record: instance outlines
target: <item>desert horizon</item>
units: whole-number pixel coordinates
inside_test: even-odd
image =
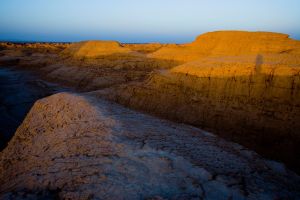
[[[72,43],[88,41],[116,41],[122,44],[150,44],[154,43],[169,44],[184,44],[193,42],[198,36],[206,33],[221,32],[229,32],[227,31],[234,32],[247,32],[266,33],[273,33],[284,34],[288,36],[290,38],[296,40],[300,40],[300,37],[296,36],[292,37],[290,34],[279,32],[270,31],[258,30],[247,30],[239,29],[233,30],[235,29],[229,30],[223,29],[225,30],[211,30],[206,32],[200,33],[197,34],[188,38],[186,42],[167,42],[151,41],[147,41],[135,42],[134,40],[129,42],[123,42],[119,40],[108,39],[104,39],[98,38],[99,39],[93,38],[89,38],[81,40],[65,41],[58,41],[36,40],[38,41],[30,40],[24,40],[24,41],[16,39],[9,39],[3,40],[5,39],[0,40],[1,43],[9,42],[14,43]]]

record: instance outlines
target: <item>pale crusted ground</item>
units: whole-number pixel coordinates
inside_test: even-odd
[[[300,177],[285,169],[283,165],[263,159],[255,153],[233,143],[227,142],[214,135],[186,125],[169,122],[138,113],[112,103],[101,100],[94,100],[89,97],[65,93],[61,93],[38,101],[32,109],[8,146],[0,155],[0,199],[60,198],[81,199],[148,199],[152,198],[181,199],[293,199],[300,198]]]

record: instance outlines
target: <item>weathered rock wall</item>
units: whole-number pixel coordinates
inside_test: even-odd
[[[255,153],[246,149],[239,145],[225,141],[213,135],[187,125],[178,124],[141,114],[109,102],[90,99],[89,97],[66,93],[60,93],[44,99],[37,101],[28,115],[5,150],[0,153],[0,199],[108,199],[200,199],[284,199],[299,199],[299,176],[288,170],[281,164],[263,159]]]
[[[169,71],[162,71],[154,75],[142,85],[128,85],[98,93],[129,107],[148,112],[170,119],[202,127],[254,149],[266,156],[284,161],[299,172],[300,162],[297,158],[300,153],[300,70],[298,66],[293,67],[280,63],[276,65],[268,63],[275,57],[267,55],[264,65],[261,60],[264,56],[258,56],[257,63],[249,61],[249,58],[236,58],[237,64],[232,57],[225,62],[226,58],[218,58],[208,59],[197,62],[176,67]],[[287,63],[286,56],[282,60]],[[278,62],[280,55],[276,58]]]

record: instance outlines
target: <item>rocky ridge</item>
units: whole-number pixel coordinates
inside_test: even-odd
[[[239,145],[225,141],[211,134],[190,126],[178,124],[144,115],[106,101],[92,99],[86,96],[67,93],[61,93],[37,101],[18,130],[6,149],[0,153],[0,199],[52,198],[75,199],[191,199],[199,198],[208,199],[290,199],[299,197],[299,177],[288,170],[281,164],[263,159],[255,153],[246,149]]]

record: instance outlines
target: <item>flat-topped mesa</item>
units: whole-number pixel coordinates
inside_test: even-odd
[[[102,41],[98,40],[100,41],[84,41],[72,44],[72,45],[63,51],[63,54],[67,55],[71,55],[72,57],[79,58],[94,58],[111,55],[114,54],[125,54],[134,53],[130,49],[122,46],[119,42],[115,41]]]
[[[205,56],[235,55],[241,55],[273,53],[277,54],[280,53],[292,53],[299,54],[300,45],[300,41],[295,40],[291,39],[288,35],[284,34],[267,32],[257,32],[235,31],[220,31],[216,32],[211,32],[198,36],[194,42],[187,44],[172,46],[164,47],[149,56],[156,58],[173,59],[182,61],[186,62],[196,60]]]
[[[256,32],[234,31],[221,31],[217,32],[213,32],[204,34],[197,37],[195,41],[190,44],[194,47],[197,47],[203,51],[203,53],[207,52],[208,54],[217,55],[241,55],[246,54],[269,53],[281,53],[293,50],[293,49],[300,48],[300,42],[289,38],[289,35],[285,34],[278,33],[264,32]]]

